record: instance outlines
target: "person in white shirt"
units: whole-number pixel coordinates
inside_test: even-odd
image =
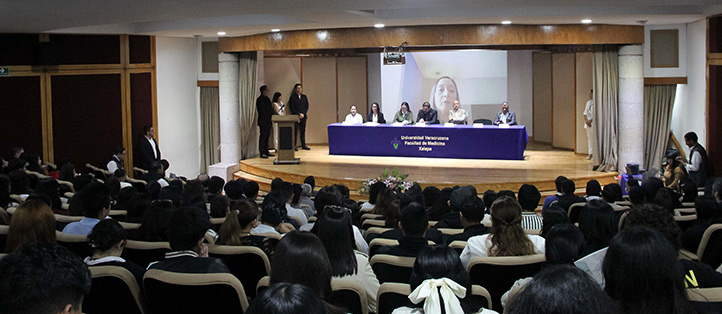
[[[584,127],[586,129],[588,140],[588,153],[587,160],[592,159],[593,155],[593,151],[595,135],[593,126],[594,110],[594,105],[593,90],[590,90],[589,96],[589,100],[586,102],[585,109],[583,113],[584,121],[585,122]]]
[[[367,116],[367,122],[370,122],[383,124],[387,123],[382,112],[380,112],[379,105],[376,101],[371,104],[371,111]]]
[[[250,233],[254,235],[261,235],[269,233],[281,234],[282,235],[291,230],[284,229],[283,218],[281,212],[281,208],[273,204],[265,207],[261,214],[261,224],[251,229]]]
[[[449,121],[450,123],[461,124],[466,124],[467,122],[466,123],[467,116],[465,110],[460,108],[460,103],[458,100],[454,100],[453,103],[453,109],[449,111]]]
[[[705,184],[709,175],[708,156],[706,150],[698,142],[698,135],[694,132],[689,132],[684,135],[685,143],[690,149],[690,155],[688,163],[686,165],[686,169],[688,173],[688,177],[696,186],[701,187],[705,186]]]
[[[491,233],[469,238],[466,246],[462,252],[460,258],[465,268],[473,257],[494,256],[521,256],[545,253],[545,239],[537,235],[526,235],[521,225],[522,217],[522,209],[517,200],[509,196],[502,196],[492,204],[491,209],[492,231]]]
[[[363,124],[363,118],[361,115],[357,113],[357,109],[355,105],[350,106],[350,112],[346,117],[344,123],[347,124]]]
[[[126,155],[126,151],[124,147],[120,146],[115,149],[114,155],[112,157],[111,161],[108,162],[107,166],[107,170],[113,173],[117,170],[120,169],[125,170],[124,167],[124,160]]]

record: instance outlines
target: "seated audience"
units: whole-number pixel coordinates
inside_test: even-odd
[[[9,176],[10,186],[11,187],[10,194],[25,195],[33,193],[33,191],[30,187],[30,179],[27,173],[21,169],[16,170],[12,171],[7,175]]]
[[[380,284],[374,272],[369,263],[369,259],[367,255],[357,250],[354,238],[351,215],[345,208],[335,207],[329,207],[324,212],[324,216],[322,216],[318,222],[317,234],[324,246],[328,255],[332,269],[332,274],[334,278],[351,281],[359,283],[366,293],[368,302],[369,312],[376,312],[376,298]]]
[[[558,176],[555,180],[556,194],[551,196],[546,197],[544,201],[542,211],[542,216],[546,210],[551,204],[552,202],[557,201],[558,201],[559,197],[563,195],[562,188],[562,182],[569,180],[564,176]]]
[[[645,200],[644,190],[640,187],[639,186],[635,186],[635,187],[630,188],[628,193],[630,202],[633,206],[638,206],[644,204]]]
[[[285,204],[288,218],[293,218],[299,225],[297,228],[304,225],[308,223],[308,219],[304,211],[291,205],[293,198],[293,185],[284,181],[283,187],[280,194],[281,199]]]
[[[237,200],[244,198],[244,188],[243,184],[237,181],[229,181],[229,182],[225,184],[224,189],[226,197],[228,197],[230,202],[234,202]]]
[[[491,314],[497,312],[486,309],[475,308],[468,299],[471,294],[471,280],[455,251],[445,246],[434,245],[425,247],[419,252],[414,263],[409,284],[412,291],[409,297],[413,307],[401,307],[394,310],[393,314],[432,313],[442,313],[445,309],[445,313],[468,313]]]
[[[586,255],[607,247],[609,243],[616,233],[618,229],[616,215],[610,205],[602,200],[597,199],[589,202],[582,210],[579,217],[579,228],[584,235],[586,243],[584,253]]]
[[[591,180],[587,182],[586,187],[586,192],[585,199],[588,201],[596,199],[600,199],[602,196],[602,190],[601,186],[597,180]]]
[[[371,251],[371,255],[378,254],[384,254],[409,257],[415,257],[420,250],[428,245],[428,241],[424,237],[425,233],[429,228],[428,217],[427,219],[426,209],[417,203],[412,203],[402,209],[399,226],[404,236],[398,239],[399,244],[395,246],[384,246],[377,249],[375,253]]]
[[[684,285],[684,279],[677,265],[677,253],[672,244],[658,232],[644,227],[631,227],[622,231],[612,239],[605,257],[602,268],[605,285],[604,290],[617,305],[620,313],[673,313],[682,314],[695,312],[687,298]]]
[[[119,169],[124,170],[124,161],[126,154],[126,150],[123,146],[119,146],[115,148],[114,154],[111,158],[111,160],[107,163],[106,167],[109,172],[113,173],[117,170]]]
[[[369,198],[368,202],[363,203],[360,209],[361,212],[373,212],[376,203],[378,198],[379,193],[382,189],[386,187],[383,182],[376,182],[369,187]]]
[[[286,208],[279,204],[269,204],[263,208],[261,215],[261,223],[250,230],[250,233],[256,235],[262,235],[268,233],[285,234],[291,231],[285,227],[283,223],[286,214],[285,209]]]
[[[151,201],[150,201],[148,196],[141,194],[135,194],[131,199],[127,205],[127,213],[125,218],[125,222],[134,223],[140,223],[151,205]]]
[[[655,195],[654,199],[651,203],[662,207],[669,211],[669,212],[674,213],[676,208],[682,208],[681,202],[679,202],[679,198],[676,192],[669,188],[663,187],[658,190],[656,195]]]
[[[659,189],[664,188],[664,182],[656,177],[650,177],[647,181],[643,183],[642,188],[645,193],[646,203],[652,203]]]
[[[681,185],[681,190],[683,197],[681,201],[681,202],[686,203],[691,203],[695,202],[696,198],[697,198],[698,194],[697,186],[689,179],[686,179]]]
[[[553,226],[557,224],[569,223],[570,222],[567,211],[566,211],[556,204],[549,207],[542,215],[543,226],[540,235],[546,239],[546,235]]]
[[[252,246],[258,247],[265,252],[269,259],[273,257],[274,251],[277,241],[263,236],[255,235],[251,234],[253,227],[257,224],[257,220],[260,212],[255,202],[245,199],[236,202],[232,211],[230,211],[224,222],[221,226],[219,232],[219,238],[216,244],[221,245]]]
[[[578,196],[574,194],[576,189],[574,181],[570,180],[566,180],[561,183],[562,191],[563,195],[559,196],[558,202],[557,204],[564,209],[568,211],[570,206],[575,203],[584,203],[587,201],[582,197]]]
[[[301,284],[294,284],[283,282],[279,282],[265,289],[262,294],[255,299],[250,305],[246,312],[248,314],[294,314],[298,313],[313,314],[328,314],[325,303],[317,296],[311,288]]]
[[[306,213],[309,217],[315,216],[314,215],[316,210],[314,205],[314,201],[311,199],[312,189],[310,185],[304,183],[302,186],[302,192],[301,197],[300,204],[308,205],[308,207],[301,207]]]
[[[45,314],[68,313],[82,313],[82,305],[83,297],[90,292],[91,284],[91,274],[86,265],[76,256],[64,247],[57,245],[41,244],[27,246],[20,250],[10,254],[0,260],[0,308],[3,314],[25,314],[30,313]]]
[[[121,257],[125,246],[127,242],[127,233],[117,221],[110,219],[106,219],[95,225],[92,232],[88,236],[88,242],[92,250],[92,254],[83,261],[89,266],[118,266],[127,269],[136,279],[141,287],[142,285],[142,279],[146,269],[130,261],[127,261]]]
[[[60,198],[59,191],[59,184],[57,180],[51,178],[47,179],[40,179],[33,193],[42,194],[50,198],[51,202],[51,207],[54,212],[61,213],[65,211],[62,207],[62,202]]]
[[[168,222],[172,214],[176,209],[172,201],[166,199],[164,200],[154,200],[146,213],[143,217],[140,227],[134,232],[132,238],[139,241],[156,242],[168,242],[168,230],[167,228]]]
[[[480,223],[485,217],[484,208],[484,203],[477,197],[473,197],[468,199],[461,205],[460,218],[461,224],[464,228],[464,232],[453,235],[444,235],[445,242],[449,244],[454,241],[466,241],[472,237],[485,234],[489,232],[488,228]]]
[[[449,205],[451,212],[442,216],[442,219],[436,224],[436,228],[462,228],[459,213],[462,205],[467,199],[477,196],[476,190],[473,186],[469,185],[470,186],[462,186],[453,190],[449,201]]]
[[[538,216],[535,212],[541,198],[541,195],[538,189],[534,185],[524,184],[520,188],[518,194],[518,201],[522,209],[522,228],[526,230],[541,230],[543,224],[542,217]]]
[[[65,233],[80,235],[87,235],[91,233],[92,229],[100,220],[104,219],[108,216],[110,208],[110,199],[108,187],[100,183],[95,182],[90,184],[84,189],[84,193],[80,194],[82,212],[84,217],[79,221],[68,224],[62,231]]]
[[[37,243],[43,243],[56,244],[56,219],[50,207],[44,202],[37,200],[29,200],[18,206],[10,222],[5,248],[6,252],[13,252],[19,250],[25,245]]]
[[[151,163],[147,173],[142,176],[142,180],[146,181],[149,184],[153,182],[158,182],[161,187],[168,186],[169,184],[165,177],[164,169],[162,164],[158,160]]]
[[[536,235],[526,235],[521,225],[521,207],[514,197],[503,196],[495,201],[491,208],[492,227],[490,233],[483,235],[470,238],[460,256],[462,262],[466,266],[473,257],[482,256],[520,256],[544,253],[544,238]]]
[[[225,180],[223,178],[216,176],[212,176],[212,177],[208,179],[207,186],[207,201],[212,202],[215,197],[222,195],[223,188],[225,184]]]
[[[242,187],[244,197],[248,199],[254,201],[257,199],[259,190],[259,186],[257,182],[253,181],[246,181]]]
[[[306,176],[308,177],[304,178],[304,184],[308,184],[311,186],[312,190],[313,191],[315,188],[315,177],[313,176]],[[312,192],[312,197],[316,195],[316,192]]]
[[[582,270],[570,265],[555,265],[546,268],[537,274],[533,278],[513,299],[508,308],[508,314],[525,314],[529,313],[544,314],[605,314],[616,313],[614,304],[597,283]]]
[[[221,218],[226,217],[230,210],[230,206],[229,201],[226,197],[221,195],[214,198],[210,203],[210,216],[213,218]],[[254,204],[255,206],[255,201]]]
[[[687,171],[684,164],[684,158],[679,154],[681,153],[675,151],[666,155],[666,166],[664,172],[664,186],[671,189],[675,191],[679,191],[681,187],[681,183],[687,180]]]
[[[710,196],[699,196],[695,202],[695,207],[697,215],[697,223],[681,234],[681,242],[684,249],[696,254],[698,248],[705,231],[711,224],[722,223],[722,210],[714,198]]]
[[[398,224],[398,220],[400,213],[400,201],[396,197],[395,192],[387,187],[383,187],[379,192],[376,203],[374,207],[373,213],[378,215],[382,215],[385,221],[385,228],[394,228]]]
[[[193,207],[183,207],[173,212],[168,222],[168,234],[169,242],[172,252],[166,253],[164,260],[152,263],[149,265],[148,269],[156,269],[180,273],[230,273],[229,269],[220,259],[208,257],[208,247],[203,243],[205,234],[210,227],[210,221],[206,212],[199,208]]]

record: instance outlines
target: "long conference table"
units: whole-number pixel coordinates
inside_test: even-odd
[[[370,125],[363,124],[351,125],[340,123],[328,124],[329,154],[334,155],[390,156],[405,157],[424,157],[447,158],[482,159],[523,160],[528,138],[525,126],[521,125],[505,127],[486,125],[458,125],[450,126],[438,125],[416,126],[412,125],[398,126],[388,124]]]

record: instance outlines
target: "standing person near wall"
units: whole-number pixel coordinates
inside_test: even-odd
[[[300,120],[297,125],[297,131],[300,136],[301,144],[301,148],[305,150],[311,150],[306,144],[305,137],[306,126],[307,122],[307,112],[309,108],[309,104],[308,99],[306,95],[302,93],[303,89],[301,84],[297,82],[294,86],[292,94],[289,99],[288,104],[291,110],[291,114],[295,114],[299,115]]]
[[[275,111],[269,97],[270,92],[267,86],[263,84],[260,88],[261,95],[256,99],[256,106],[258,113],[258,118],[257,123],[260,129],[259,140],[259,149],[260,157],[265,159],[272,155],[268,152],[268,145],[272,124],[271,116],[275,114]]]
[[[594,140],[595,135],[593,126],[592,121],[593,123],[594,111],[594,105],[593,90],[590,90],[589,99],[586,103],[585,108],[583,113],[584,123],[585,121],[584,127],[587,133],[588,141],[588,155],[585,159],[589,160],[593,158],[593,149],[595,141]]]

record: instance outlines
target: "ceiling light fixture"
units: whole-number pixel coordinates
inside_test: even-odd
[[[280,29],[276,28],[272,29],[271,28],[271,32],[280,32]]]
[[[385,26],[385,25],[381,23],[378,23],[373,26],[376,28],[384,28]]]
[[[220,31],[222,32],[218,32],[217,35],[221,36],[225,36],[226,34],[226,32]]]
[[[513,23],[509,20],[505,20],[501,22],[501,24],[506,25],[512,24]]]
[[[590,19],[585,19],[581,20],[581,23],[586,24],[591,24],[592,22],[592,20]]]

